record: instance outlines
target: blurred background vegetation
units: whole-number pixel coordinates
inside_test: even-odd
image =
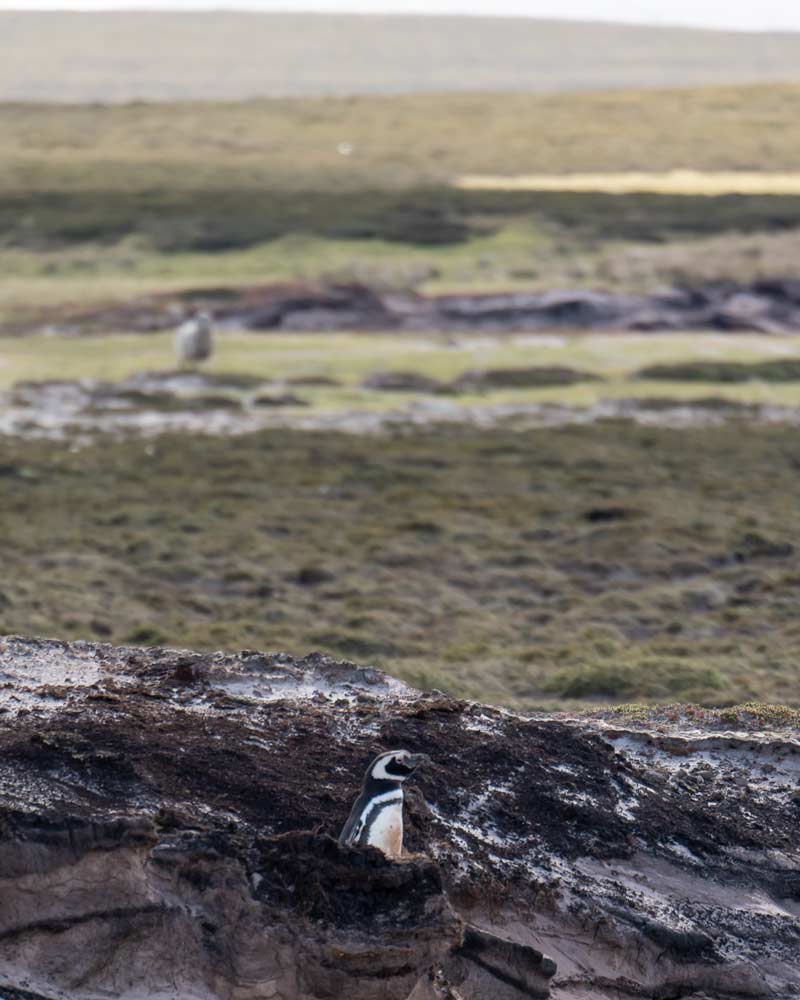
[[[189,100],[244,100],[256,97],[386,94],[417,92],[544,92],[676,87],[796,79],[800,41],[793,33],[747,33],[520,18],[314,15],[223,11],[154,12],[125,10],[84,12],[0,12],[0,91],[10,101],[109,102]]]
[[[350,280],[427,291],[585,286],[643,290],[701,280],[747,280],[791,273],[798,248],[800,197],[771,194],[770,175],[795,172],[800,162],[800,84],[683,90],[566,94],[422,94],[248,101],[240,104],[0,105],[0,313],[77,299],[126,299],[135,292],[281,280]],[[622,196],[602,191],[602,174],[683,169],[744,172],[764,177],[764,192],[748,195],[696,192],[668,196],[642,192]],[[468,190],[455,186],[462,175],[585,174],[599,174],[596,192]]]
[[[578,332],[539,336],[410,334],[220,330],[206,379],[248,375],[283,400],[280,422],[235,437],[211,435],[204,408],[252,413],[253,383],[194,398],[192,430],[174,431],[164,416],[175,400],[138,396],[136,406],[162,410],[150,437],[60,427],[49,435],[18,416],[25,382],[118,380],[174,367],[169,335],[136,326],[137,305],[155,294],[172,296],[176,324],[196,290],[361,283],[380,294],[538,291],[571,288],[634,292],[797,278],[800,196],[782,193],[776,174],[800,179],[800,38],[530,21],[211,14],[2,14],[0,20],[0,344],[0,494],[3,512],[0,630],[195,647],[313,648],[379,666],[422,685],[518,706],[681,699],[720,705],[759,699],[799,705],[794,522],[799,471],[800,337],[768,334]],[[452,396],[376,390],[370,375],[396,371],[449,384],[467,372],[528,371],[514,386],[485,379]],[[694,170],[682,194],[610,193],[607,175],[655,174]],[[92,336],[58,334],[66,315],[123,304],[131,311]],[[463,187],[468,176],[565,178],[563,191]],[[722,171],[757,179],[748,196],[703,179]],[[575,173],[596,175],[596,191],[569,191]],[[397,416],[378,432],[363,416],[387,411]],[[637,399],[629,420],[602,406]]]

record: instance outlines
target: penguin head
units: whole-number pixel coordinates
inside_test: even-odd
[[[393,750],[381,754],[373,760],[367,771],[366,780],[387,781],[400,783],[406,780],[415,770],[419,766],[430,759],[424,754],[413,754],[405,750]]]

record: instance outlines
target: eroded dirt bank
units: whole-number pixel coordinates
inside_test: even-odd
[[[638,725],[611,719],[528,718],[413,690],[378,672],[314,655],[298,661],[277,653],[203,654],[4,637],[0,642],[0,986],[3,995],[70,998],[133,997],[423,1000],[457,998],[788,997],[800,992],[800,854],[796,834],[800,796],[800,744],[796,730],[769,730],[742,716],[735,731],[683,719]],[[434,760],[407,797],[407,846],[415,853],[401,862],[339,847],[334,840],[371,754],[394,745],[428,753]]]
[[[59,310],[57,317],[42,317],[35,322],[7,323],[0,330],[4,334],[24,334],[43,329],[69,336],[124,331],[150,332],[172,329],[183,314],[200,308],[210,311],[219,325],[227,329],[276,331],[360,330],[369,331],[512,332],[556,329],[636,331],[722,330],[776,333],[800,330],[800,282],[791,278],[777,278],[746,284],[731,282],[709,282],[686,288],[671,288],[648,294],[626,294],[576,287],[548,292],[470,293],[426,296],[412,292],[390,293],[363,284],[287,284],[201,290],[147,296],[125,303]]]

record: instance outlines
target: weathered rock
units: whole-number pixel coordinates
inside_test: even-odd
[[[413,690],[377,671],[313,655],[299,661],[278,653],[207,654],[6,637],[0,640],[0,996],[19,998],[249,998],[386,1000],[667,997],[789,997],[800,991],[800,795],[800,738],[791,729],[766,730],[755,716],[732,730],[675,713],[649,725],[612,718],[526,717]],[[396,746],[428,753],[433,761],[407,795],[407,857],[393,862],[374,851],[341,847],[334,838],[349,809],[365,764],[377,749]]]

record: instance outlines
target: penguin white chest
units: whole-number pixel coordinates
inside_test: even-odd
[[[403,831],[403,797],[398,797],[383,806],[371,822],[367,842],[371,846],[377,847],[389,856],[398,856],[402,855]]]

